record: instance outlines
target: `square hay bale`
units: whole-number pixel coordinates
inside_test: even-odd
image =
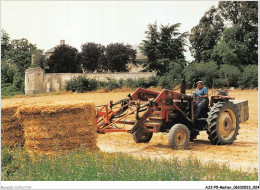
[[[1,107],[1,144],[2,146],[15,147],[16,145],[20,145],[23,146],[25,141],[24,137],[24,133],[23,129],[19,120],[16,116],[15,114],[19,105],[13,105],[10,107],[4,106],[6,107]]]
[[[19,107],[17,111],[17,115],[22,122],[24,130],[25,144],[27,150],[31,153],[33,152],[42,154],[51,155],[58,153],[65,153],[65,152],[81,148],[83,146],[89,149],[96,149],[97,147],[96,143],[97,139],[96,125],[95,116],[95,105],[92,103],[78,102],[76,103],[66,103],[38,105],[31,105]]]

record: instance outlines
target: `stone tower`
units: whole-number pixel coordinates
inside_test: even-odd
[[[44,70],[42,68],[38,67],[36,68],[32,68],[25,70],[25,94],[31,94],[42,93],[43,91],[43,86],[44,74]]]

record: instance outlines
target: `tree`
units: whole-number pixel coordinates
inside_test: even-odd
[[[12,83],[13,81],[13,77],[15,73],[15,65],[11,64],[10,55],[9,56],[11,48],[12,50],[11,41],[9,35],[6,31],[2,29],[1,32],[1,81],[2,85],[6,83]]]
[[[198,62],[200,63],[195,62],[189,65],[185,70],[185,76],[187,80],[188,81],[187,86],[191,88],[195,82],[202,80],[205,84],[206,86],[210,87],[213,85],[213,81],[218,78],[218,66],[215,62],[211,61],[209,62]]]
[[[158,82],[158,85],[162,87],[162,88],[171,89],[175,87],[176,86],[181,83],[181,79],[183,78],[183,72],[184,66],[181,64],[184,63],[179,61],[181,60],[177,60],[175,61],[170,61],[169,65],[168,69],[169,68],[168,72],[167,72],[162,76],[160,78]]]
[[[37,49],[37,51],[36,49],[32,55],[32,60],[31,67],[41,67],[42,69],[46,69],[47,67],[47,61],[46,57],[43,53],[43,50],[41,50]]]
[[[238,82],[239,78],[241,75],[241,73],[238,67],[232,65],[224,64],[220,66],[218,73],[218,80],[217,78],[214,82],[214,86],[221,87],[236,87],[238,86]]]
[[[248,52],[246,44],[236,40],[237,32],[239,31],[234,27],[230,27],[232,28],[225,28],[222,39],[218,44],[214,46],[211,58],[218,63],[216,64],[225,64],[238,66],[241,70],[242,69],[244,64],[245,64],[245,57],[247,57],[247,52]]]
[[[199,24],[192,29],[190,37],[191,46],[191,50],[196,62],[213,60],[219,64],[229,64],[238,66],[241,69],[247,65],[252,64],[258,64],[258,3],[255,1],[220,1],[217,8],[213,7],[202,17]],[[223,24],[223,23],[225,23],[225,29]]]
[[[24,80],[25,70],[29,68],[31,65],[31,57],[33,53],[37,50],[36,46],[28,41],[27,39],[23,38],[22,39],[18,39],[12,40],[10,44],[8,46],[4,44],[4,51],[3,60],[1,60],[1,66],[3,67],[1,70],[1,81],[5,83],[12,83],[12,90],[16,90],[23,91],[24,89]],[[5,44],[9,44],[8,43],[9,38],[5,37],[7,38],[2,38],[2,40]],[[7,34],[4,35],[7,36]]]
[[[12,50],[10,51],[10,55],[12,62],[12,64],[15,64],[17,68],[17,72],[18,72],[23,76],[26,69],[28,69],[31,65],[31,59],[32,55],[37,49],[36,45],[29,42],[27,39],[23,38],[18,40],[16,40],[18,39],[12,40],[11,44],[12,46]]]
[[[184,55],[183,52],[185,51],[184,47],[186,44],[186,38],[188,34],[185,32],[181,34],[178,30],[181,24],[180,23],[176,23],[178,24],[170,25],[169,24],[165,26],[161,25],[160,29],[161,29],[159,41],[159,45],[158,48],[161,55],[161,58],[167,58],[170,60],[184,59]]]
[[[56,47],[53,54],[50,57],[47,62],[48,69],[45,71],[52,73],[73,73],[82,72],[80,63],[79,59],[78,50],[75,48],[71,46],[67,45],[64,44]]]
[[[107,66],[105,56],[105,47],[99,44],[94,44],[96,43],[88,42],[90,43],[86,43],[81,46],[81,54],[80,52],[81,61],[80,61],[84,71],[88,71],[93,72],[95,71],[100,72],[107,70]]]
[[[149,24],[148,26],[148,30],[146,31],[145,32],[147,40],[143,40],[142,46],[140,48],[142,53],[146,56],[147,56],[147,62],[143,62],[143,66],[147,68],[147,70],[151,71],[155,71],[160,72],[158,71],[162,70],[161,66],[158,62],[159,57],[160,58],[158,46],[159,46],[159,33],[157,23],[153,24]]]
[[[247,25],[256,25],[258,22],[258,14],[257,16],[258,10],[258,2],[256,1],[220,1],[218,5],[221,15],[224,19],[229,21],[234,25],[241,25],[239,26],[244,27]]]
[[[258,65],[249,65],[245,67],[239,80],[239,84],[242,89],[247,88],[254,88],[258,87]]]
[[[11,44],[9,35],[6,31],[2,29],[1,32],[1,59],[7,59],[8,57],[8,53],[12,47]]]
[[[46,60],[44,56],[42,50],[37,49],[36,45],[31,43],[25,38],[11,40],[8,33],[1,29],[2,36],[1,34],[1,46],[2,50],[1,55],[1,75],[2,89],[5,95],[13,94],[22,93],[24,89],[24,80],[25,70],[31,67],[41,66],[44,69]],[[32,65],[32,54],[35,60],[34,65]]]
[[[190,49],[192,54],[195,59],[196,63],[202,61],[206,62],[211,60],[211,55],[213,48],[218,42],[222,34],[223,28],[224,26],[223,21],[221,17],[218,12],[218,9],[213,6],[209,11],[207,11],[201,19],[198,25],[192,28],[191,33],[189,39],[191,44],[191,48]]]
[[[224,2],[219,2],[219,7],[221,16],[235,28],[237,32],[236,31],[235,40],[238,42],[243,44],[243,45],[247,47],[244,49],[242,62],[243,62],[243,65],[256,64],[258,63],[258,2],[256,1],[222,1]]]
[[[9,60],[3,59],[1,61],[1,83],[3,84],[8,83],[12,84],[13,82],[13,78],[15,74],[16,70],[16,68],[14,64],[9,64],[8,61]]]
[[[127,64],[130,63],[134,63],[135,65],[136,54],[136,50],[132,49],[132,46],[130,45],[125,45],[122,43],[111,43],[106,47],[106,51],[107,67],[109,71],[114,72],[126,72],[128,71]]]
[[[144,31],[147,35],[145,41],[144,39],[141,47],[140,47],[142,52],[148,59],[144,66],[148,68],[149,71],[156,71],[160,75],[164,74],[169,69],[170,62],[175,61],[180,59],[184,59],[184,51],[185,51],[184,47],[186,44],[186,38],[188,34],[185,32],[181,34],[178,30],[181,24],[179,23],[172,25],[169,24],[165,26],[161,25],[159,31],[158,28],[157,23],[153,24],[148,24],[148,31]]]

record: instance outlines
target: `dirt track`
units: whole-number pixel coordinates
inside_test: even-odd
[[[123,133],[113,133],[101,135],[98,136],[98,145],[101,150],[108,152],[121,152],[130,154],[136,156],[155,158],[162,158],[169,159],[175,157],[177,157],[181,159],[191,157],[195,157],[204,162],[214,161],[220,163],[228,163],[232,169],[240,169],[244,170],[258,168],[258,91],[254,90],[248,90],[244,91],[236,90],[229,93],[237,99],[247,99],[249,102],[249,115],[250,117],[248,121],[240,125],[241,128],[237,139],[232,145],[220,146],[211,145],[205,132],[201,132],[196,141],[191,143],[188,149],[175,150],[168,148],[168,135],[160,134],[161,133],[155,134],[150,142],[145,144],[136,144],[133,140],[131,134]],[[95,93],[73,94],[56,95],[26,98],[21,98],[3,99],[1,102],[2,106],[10,106],[17,103],[29,104],[36,103],[50,103],[60,101],[85,100],[89,102],[94,102],[96,105],[109,103],[109,99],[115,101],[125,97],[130,92],[113,92],[111,93]]]

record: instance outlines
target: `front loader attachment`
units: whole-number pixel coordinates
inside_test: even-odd
[[[110,101],[110,104],[107,105],[97,106],[96,113],[97,133],[120,132],[128,132],[133,134],[139,127],[143,127],[149,132],[167,132],[166,129],[161,130],[163,125],[171,120],[170,115],[175,113],[172,111],[178,112],[185,118],[192,123],[194,121],[193,112],[188,116],[182,109],[178,107],[178,101],[188,101],[193,104],[192,97],[168,90],[164,90],[160,93],[148,90],[142,88],[138,88],[132,95],[129,94],[127,98],[120,100],[116,102]],[[125,125],[132,125],[131,129],[130,127],[126,128]]]

